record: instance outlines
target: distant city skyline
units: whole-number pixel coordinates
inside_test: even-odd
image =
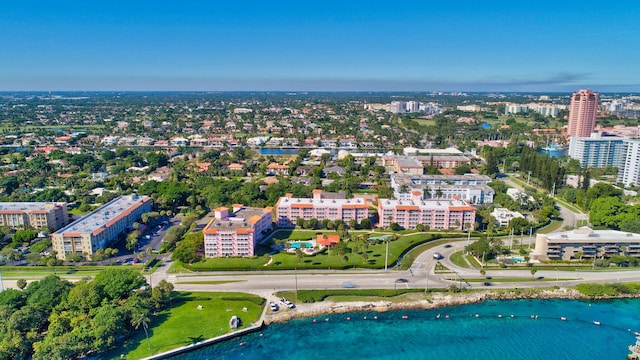
[[[599,92],[640,92],[640,51],[635,44],[640,36],[640,7],[630,0],[606,3],[584,1],[578,6],[573,2],[456,1],[455,5],[434,1],[369,1],[365,3],[346,1],[196,1],[103,1],[93,2],[69,1],[43,2],[27,0],[3,4],[0,14],[0,43],[4,52],[0,59],[0,91],[397,91],[532,91],[569,92],[586,87]]]

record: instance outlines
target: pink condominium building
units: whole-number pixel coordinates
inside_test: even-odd
[[[450,229],[465,230],[465,224],[474,225],[476,208],[462,200],[422,200],[415,198],[408,200],[378,199],[379,227],[389,227],[391,223],[396,223],[404,229],[415,229],[418,224],[429,226],[430,229]]]
[[[594,130],[598,107],[598,98],[599,94],[589,89],[582,89],[577,92],[573,92],[571,100],[567,136],[589,137]]]
[[[272,208],[257,208],[245,207],[239,203],[233,206],[233,213],[229,214],[229,209],[225,207],[221,207],[214,210],[215,217],[209,222],[203,230],[204,238],[205,257],[209,258],[231,256],[251,256],[255,255],[256,244],[272,231]]]
[[[323,196],[323,190],[317,189],[313,191],[313,198],[295,198],[290,194],[280,198],[276,204],[277,222],[278,227],[295,227],[297,218],[301,218],[307,220],[315,218],[320,221],[327,219],[332,221],[341,220],[348,223],[350,219],[355,219],[358,223],[369,216],[368,206],[362,198],[355,199],[337,198],[330,198]]]

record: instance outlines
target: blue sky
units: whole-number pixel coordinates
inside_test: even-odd
[[[635,1],[381,1],[374,0],[274,1],[213,0],[151,1],[44,1],[3,1],[0,11],[0,90],[229,90],[420,91],[443,90],[474,91],[568,91],[586,87],[601,91],[640,91],[640,5]]]

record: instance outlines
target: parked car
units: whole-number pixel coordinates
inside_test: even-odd
[[[283,305],[291,309],[295,308],[295,304],[294,304],[287,299],[286,298],[282,298],[280,301]]]
[[[276,312],[280,309],[279,308],[278,305],[274,302],[270,302],[269,304],[271,311]]]
[[[434,253],[433,257],[435,258],[433,259],[439,260],[444,258],[443,255],[438,252],[436,252],[437,253]]]

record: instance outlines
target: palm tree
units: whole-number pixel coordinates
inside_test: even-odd
[[[431,198],[431,190],[429,186],[426,186],[423,190],[423,197],[424,199],[428,199]]]
[[[435,192],[436,198],[440,199],[442,197],[443,193],[443,192],[441,188],[437,188]]]
[[[146,311],[139,311],[135,313],[134,313],[131,319],[131,325],[136,329],[137,329],[141,326],[142,326],[145,332],[146,337],[148,345],[148,349],[150,350],[150,344],[148,332],[148,325],[150,321],[148,314]]]

